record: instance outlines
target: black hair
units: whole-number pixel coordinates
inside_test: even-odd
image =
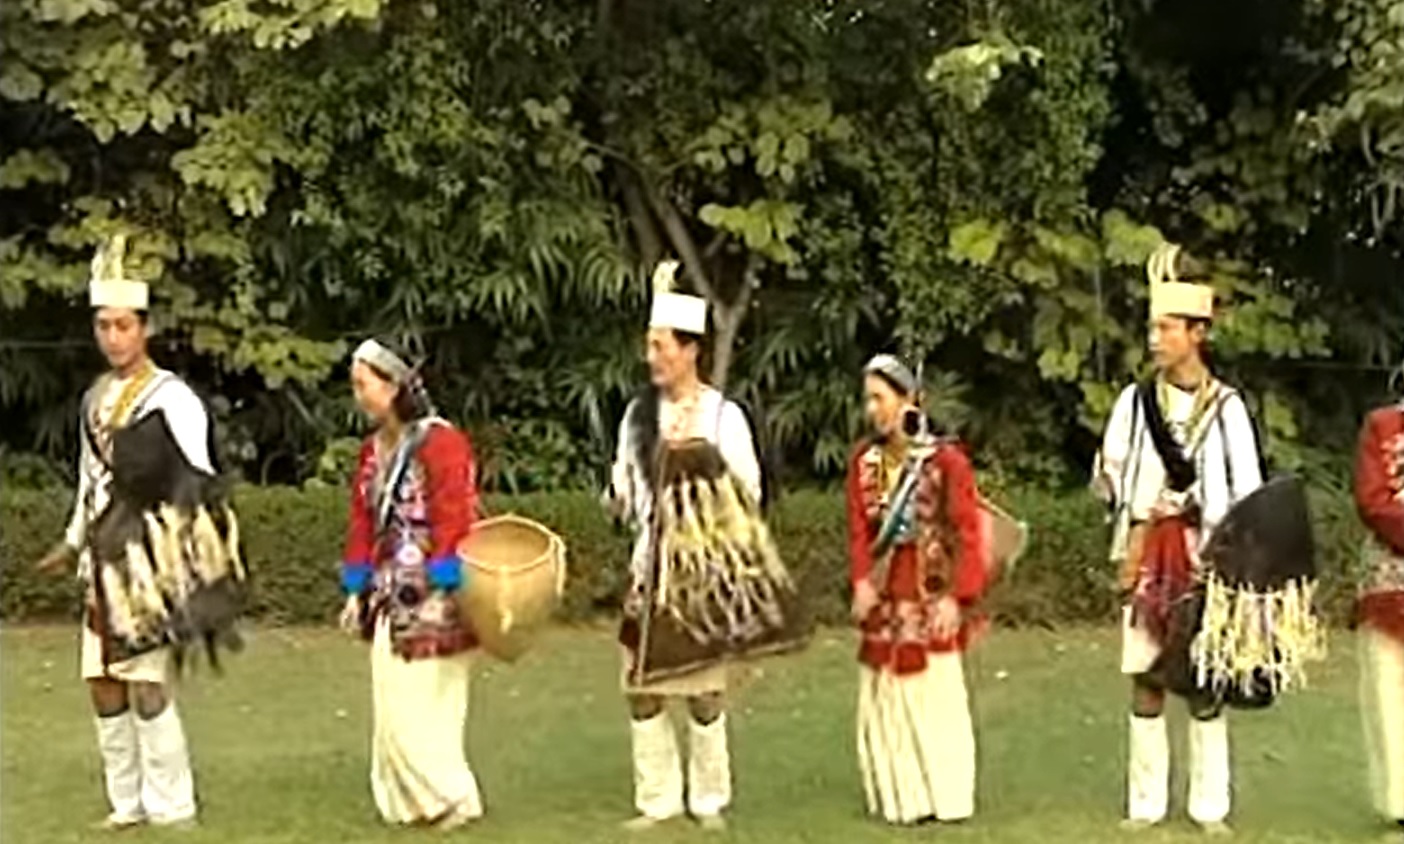
[[[149,309],[143,308],[132,310],[139,323],[144,326],[148,325],[150,321],[150,314]],[[93,308],[93,320],[96,321],[97,317],[97,312],[102,308]]]
[[[682,346],[691,346],[697,348],[697,356],[696,360],[699,377],[705,372],[710,363],[710,351],[704,335],[673,329],[672,333],[677,342]]]
[[[1185,318],[1187,329],[1192,329],[1196,327],[1202,327],[1205,333],[1204,339],[1199,343],[1197,349],[1202,363],[1210,372],[1214,371],[1214,354],[1208,333],[1212,327],[1212,319],[1200,317]]]
[[[635,452],[634,457],[636,466],[643,467],[651,482],[651,469],[659,443],[661,434],[659,428],[660,389],[650,383],[637,395],[628,408],[628,428]]]

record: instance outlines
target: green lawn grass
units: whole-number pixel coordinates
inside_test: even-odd
[[[385,829],[378,821],[367,787],[370,694],[366,651],[329,630],[261,630],[221,679],[202,673],[182,687],[181,700],[195,760],[204,821],[198,830],[123,832],[123,841],[294,844],[409,841],[416,835],[496,842],[606,842],[630,839],[617,825],[631,813],[627,723],[617,688],[617,654],[606,631],[553,631],[521,664],[508,667],[482,659],[474,672],[469,753],[484,790],[488,818],[453,835]],[[1116,672],[1117,639],[1112,631],[998,632],[968,660],[980,751],[978,818],[963,827],[898,830],[864,818],[853,744],[855,681],[850,635],[823,634],[804,655],[763,662],[738,684],[731,716],[736,797],[728,839],[762,842],[861,842],[939,839],[955,842],[1025,842],[1202,841],[1183,817],[1183,774],[1178,772],[1170,825],[1137,836],[1119,832],[1125,745],[1125,681]],[[1267,712],[1234,716],[1236,840],[1284,842],[1373,841],[1386,833],[1369,811],[1355,693],[1354,642],[1344,633],[1333,642],[1334,661],[1316,670],[1312,689]],[[85,694],[76,674],[76,628],[10,628],[1,632],[3,694],[0,834],[6,844],[54,844],[111,839],[87,828],[103,814],[98,762]],[[631,837],[660,844],[714,840],[685,822]],[[1175,741],[1183,748],[1182,715],[1177,709]]]

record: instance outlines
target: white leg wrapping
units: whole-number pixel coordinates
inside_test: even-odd
[[[689,718],[688,803],[692,816],[701,817],[718,815],[729,805],[731,798],[731,777],[726,718],[724,714],[706,726]]]
[[[140,742],[142,775],[141,790],[141,801],[147,816],[153,824],[171,824],[193,819],[196,814],[193,781],[185,735],[175,704],[171,703],[157,717],[147,720],[138,718],[136,726]]]
[[[636,808],[643,816],[657,820],[664,820],[682,815],[684,811],[684,781],[675,731],[666,712],[661,712],[651,719],[632,721],[632,743]]]
[[[1190,778],[1189,813],[1192,819],[1200,823],[1222,822],[1228,816],[1231,805],[1230,756],[1226,718],[1221,716],[1210,720],[1191,719],[1189,729],[1190,759]]]
[[[1164,819],[1168,810],[1169,766],[1169,742],[1165,717],[1142,718],[1132,715],[1130,719],[1128,781],[1128,801],[1127,816],[1129,820],[1157,823]]]
[[[1389,820],[1404,820],[1404,646],[1391,637],[1368,626],[1361,626],[1359,634],[1361,653],[1360,687],[1361,706],[1374,802],[1377,811]]]
[[[134,715],[129,711],[115,716],[95,718],[98,743],[103,762],[106,792],[110,808],[109,820],[117,824],[137,823],[144,819],[141,797],[141,768],[138,736]]]

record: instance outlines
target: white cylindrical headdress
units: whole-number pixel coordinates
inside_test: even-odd
[[[1151,317],[1172,316],[1209,320],[1213,318],[1214,302],[1213,288],[1208,285],[1178,281],[1175,264],[1182,247],[1175,244],[1166,243],[1161,245],[1148,259],[1146,265],[1147,276],[1150,284],[1150,297]]]
[[[94,308],[126,308],[136,310],[146,310],[149,306],[149,288],[146,282],[129,278],[126,274],[124,265],[125,251],[125,235],[119,234],[113,236],[98,247],[91,264],[90,287],[90,305]]]
[[[704,298],[674,292],[675,276],[679,263],[673,260],[660,262],[653,275],[653,297],[649,327],[670,329],[696,335],[704,335],[706,331],[707,303]]]

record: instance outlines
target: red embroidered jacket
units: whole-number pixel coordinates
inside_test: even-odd
[[[458,606],[451,593],[463,587],[463,568],[456,549],[476,520],[478,507],[473,454],[467,435],[447,424],[431,424],[400,485],[387,529],[377,531],[377,505],[373,488],[382,460],[390,460],[394,455],[382,452],[375,437],[368,438],[362,448],[353,484],[348,529],[342,564],[343,587],[348,594],[368,595],[373,612],[389,614],[394,649],[408,658],[448,655],[476,645],[474,635],[458,617]]]
[[[1355,464],[1354,490],[1358,513],[1375,539],[1369,553],[1369,570],[1362,586],[1357,615],[1361,621],[1404,642],[1404,404],[1375,410],[1367,418],[1362,429]]]
[[[1367,418],[1362,430],[1355,465],[1355,498],[1359,514],[1376,538],[1396,555],[1404,556],[1404,405],[1376,409]]]
[[[885,584],[876,584],[882,600],[860,626],[864,637],[858,658],[866,664],[908,674],[925,669],[928,652],[964,650],[984,623],[982,617],[967,615],[956,637],[937,637],[932,630],[936,602],[947,594],[967,609],[980,597],[986,586],[978,497],[973,469],[963,450],[955,444],[943,444],[925,464],[926,473],[917,486],[915,512],[917,525],[914,541],[893,550]],[[884,517],[888,490],[882,488],[881,447],[866,442],[857,448],[850,461],[847,482],[847,512],[852,584],[868,578],[874,567],[871,546]]]

